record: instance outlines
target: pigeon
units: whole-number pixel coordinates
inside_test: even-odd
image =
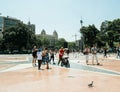
[[[88,83],[88,87],[93,87],[93,80],[89,85]]]

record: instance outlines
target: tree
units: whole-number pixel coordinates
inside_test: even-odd
[[[120,43],[120,19],[115,19],[115,21],[114,19],[109,27],[109,30],[112,30],[114,38],[113,41],[118,42]]]
[[[90,25],[87,27],[83,26],[80,30],[81,34],[83,35],[84,43],[85,45],[92,46],[92,44],[93,44],[97,43],[97,39],[96,41],[97,37],[96,37],[99,32],[99,31],[94,25]]]
[[[74,49],[76,46],[75,42],[70,42],[69,41],[68,46],[70,49]]]
[[[100,48],[106,46],[107,36],[107,35],[101,32],[96,35],[97,40],[96,38],[97,46]]]
[[[11,51],[15,49],[18,49],[20,51],[23,49],[30,49],[35,42],[36,38],[32,31],[30,30],[29,29],[26,25],[22,23],[18,23],[16,26],[12,27],[9,28],[4,31],[3,35],[4,43],[7,49],[10,49]]]
[[[101,27],[102,28],[100,28],[102,33],[103,33],[104,36],[104,33],[107,39],[106,43],[108,43],[109,47],[113,48],[114,46],[114,42],[120,42],[120,36],[119,38],[120,34],[119,36],[120,32],[120,19],[116,19],[112,21],[106,21],[102,22]]]
[[[58,48],[59,50],[59,48],[64,46],[64,42],[65,42],[67,41],[63,38],[59,38],[61,39],[58,39],[58,42],[57,40],[55,45],[57,49]]]
[[[43,45],[41,38],[38,36],[36,38],[36,46],[39,47]]]

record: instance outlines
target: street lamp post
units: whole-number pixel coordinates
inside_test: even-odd
[[[105,21],[104,24],[104,30],[106,35],[107,35],[108,25],[108,21]],[[107,47],[108,42],[107,40],[106,45]]]
[[[83,22],[82,19],[80,20],[81,28],[83,26]]]
[[[81,34],[81,49],[83,53],[84,41],[84,36],[85,35]],[[80,21],[81,27],[82,29],[83,23],[82,17]]]

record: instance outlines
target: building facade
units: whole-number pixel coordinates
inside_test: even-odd
[[[15,26],[19,21],[20,23],[20,20],[13,18],[12,18],[8,16],[6,17],[0,16],[0,31],[2,31],[2,32],[6,29],[12,26]]]
[[[37,37],[41,38],[45,39],[44,38],[48,40],[49,42],[51,47],[54,47],[55,43],[58,39],[58,35],[56,31],[54,31],[52,35],[48,34],[47,35],[45,30],[43,30],[42,29],[41,34],[37,34]]]
[[[0,37],[2,37],[2,34],[5,30],[6,29],[10,27],[15,26],[19,21],[20,23],[20,20],[13,18],[12,18],[8,16],[6,17],[0,16]]]
[[[35,33],[35,25],[30,23],[30,20],[27,25],[30,30],[33,31],[34,35]]]
[[[0,16],[0,35],[1,39],[3,35],[2,33],[6,30],[4,29],[8,29],[8,28],[16,26],[17,24],[21,22],[22,24],[22,21],[18,20],[18,19],[7,16],[8,17]],[[27,22],[29,23],[25,25],[28,26],[29,29],[33,31],[34,34],[35,32],[35,25],[34,24],[30,24],[30,22]]]

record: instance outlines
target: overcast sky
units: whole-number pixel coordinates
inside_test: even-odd
[[[111,21],[115,19],[120,18],[120,0],[0,0],[0,13],[2,13],[1,17],[2,16],[10,16],[19,19],[25,23],[28,23],[29,20],[34,24],[36,25],[36,34],[40,34],[42,29],[44,29],[45,30],[47,34],[53,34],[53,31],[56,30],[58,34],[59,38],[64,38],[68,41],[73,41],[75,40],[75,36],[73,35],[77,34],[77,39],[81,38],[80,37],[79,29],[81,28],[80,21],[82,16],[83,24],[85,26],[95,24],[95,26],[99,29],[102,22],[106,20],[110,20]]]

